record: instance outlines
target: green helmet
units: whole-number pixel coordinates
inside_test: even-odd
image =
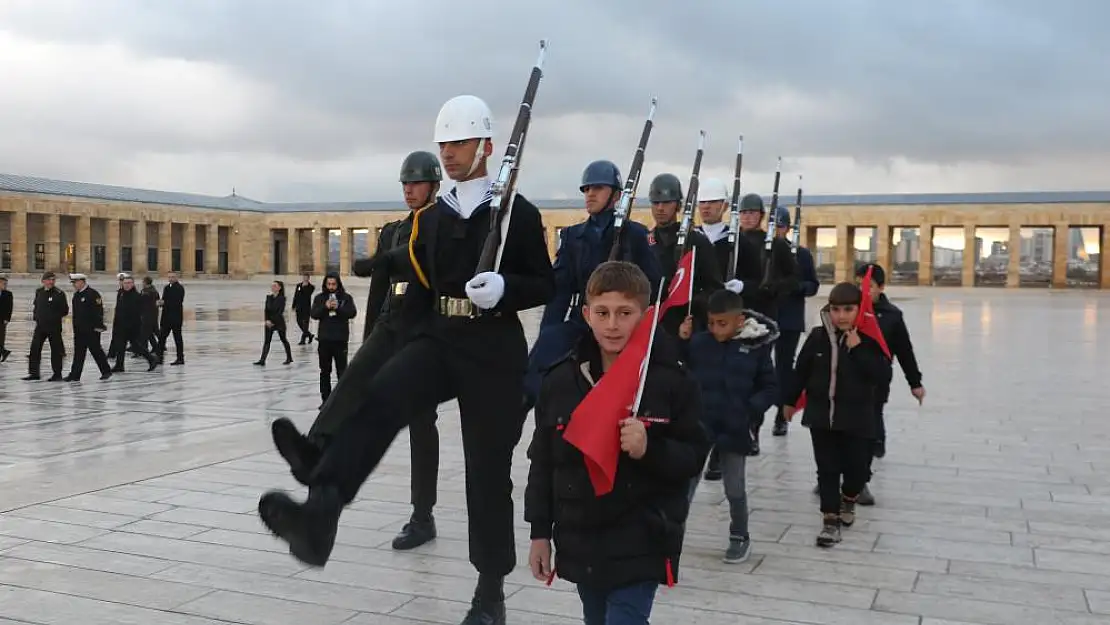
[[[750,193],[742,197],[739,208],[740,212],[745,212],[754,211],[762,213],[765,211],[764,203],[761,197],[755,193]]]
[[[437,157],[429,152],[423,151],[416,151],[408,155],[402,163],[399,180],[402,183],[431,182],[442,182],[442,171]]]
[[[682,201],[683,197],[681,182],[675,175],[668,173],[658,174],[652,181],[649,190],[649,198],[651,202],[659,202]]]

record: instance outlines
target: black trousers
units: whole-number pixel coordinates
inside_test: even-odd
[[[7,323],[0,321],[0,352],[5,351],[6,347],[6,335]]]
[[[123,371],[125,358],[128,351],[134,353],[152,363],[156,359],[147,348],[147,339],[141,336],[141,331],[135,333],[135,335],[131,336],[113,333],[112,342],[115,346],[114,350],[115,354],[115,363],[114,370]],[[130,351],[126,348],[130,344]]]
[[[175,347],[176,360],[183,361],[183,348],[182,327],[180,324],[170,325],[163,324],[159,331],[158,342],[158,353],[160,357],[164,358],[167,345],[167,339],[172,334]]]
[[[780,335],[774,346],[774,361],[778,386],[781,394],[790,386],[793,376],[794,363],[801,332],[795,331],[780,331]],[[776,423],[785,421],[781,398],[778,405],[775,419]],[[763,415],[758,416],[762,424]]]
[[[317,344],[320,373],[320,392],[322,399],[326,402],[332,391],[331,377],[333,362],[337,379],[341,379],[347,368],[348,352],[349,347],[347,341],[324,340],[317,338]]]
[[[91,354],[98,368],[103,375],[110,372],[111,367],[103,349],[101,345],[101,337],[99,332],[83,331],[74,331],[74,354],[71,366],[69,377],[76,380],[81,377],[86,357],[86,353]]]
[[[358,414],[368,385],[381,368],[402,346],[402,338],[398,331],[384,323],[377,323],[351,359],[346,371],[325,403],[307,435],[324,445],[345,420]],[[439,457],[439,432],[436,424],[437,412],[434,405],[429,411],[414,418],[409,427],[411,466],[411,498],[414,519],[428,520],[437,501]]]
[[[159,352],[160,343],[159,338],[161,334],[161,331],[156,325],[151,332],[147,336],[146,342],[149,347],[149,351],[155,355]]]
[[[837,514],[840,509],[841,495],[851,498],[858,496],[869,479],[873,445],[873,440],[850,432],[842,431],[810,428],[815,461],[817,468],[821,512],[827,514]]]
[[[280,325],[275,324],[271,326],[265,327],[263,347],[260,360],[264,362],[267,358],[269,353],[273,335],[277,333],[280,341],[284,347],[287,360],[292,360],[291,351],[291,347],[286,336],[286,327],[284,324]]]
[[[40,369],[43,346],[49,340],[51,357],[51,366],[53,375],[60,376],[62,370],[64,351],[61,326],[47,329],[36,326],[33,333],[28,360],[29,374],[40,375]]]
[[[494,369],[438,338],[420,336],[405,344],[375,375],[358,404],[358,413],[340,423],[317,468],[316,477],[320,483],[336,486],[347,503],[353,500],[367,478],[373,472],[401,429],[434,410],[438,404],[456,397],[459,405],[466,475],[470,561],[480,573],[502,577],[511,572],[516,565],[511,470],[513,451],[520,439],[525,414],[521,400],[525,367]]]
[[[311,335],[309,323],[310,323],[310,314],[309,310],[297,310],[295,312],[296,322],[302,334],[301,338],[301,342],[305,341],[307,337]]]

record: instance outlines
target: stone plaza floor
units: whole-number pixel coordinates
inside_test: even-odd
[[[24,382],[31,283],[13,283],[18,311],[8,333],[12,357],[0,366],[0,624],[83,625],[157,624],[382,625],[459,622],[471,596],[475,577],[467,553],[460,437],[454,405],[441,407],[442,455],[436,541],[412,552],[395,553],[388,544],[410,513],[407,439],[404,433],[343,519],[333,560],[321,571],[299,565],[261,525],[254,510],[263,489],[295,486],[270,446],[268,423],[281,415],[307,426],[319,402],[315,350],[294,345],[294,365],[282,366],[279,345],[265,368],[255,367],[262,331],[260,307],[269,283],[259,282],[187,282],[186,365],[149,372],[128,360],[129,372],[100,383],[90,360],[82,383]],[[709,625],[825,624],[829,625],[1108,624],[1110,616],[1110,293],[925,289],[894,287],[891,293],[907,314],[929,395],[919,408],[898,371],[888,411],[889,450],[872,483],[879,505],[864,510],[839,547],[822,551],[812,544],[819,526],[810,443],[800,426],[779,440],[765,432],[763,454],[747,465],[754,556],[741,566],[721,563],[729,518],[719,483],[702,483],[691,515],[679,586],[660,590],[652,622]],[[518,504],[518,567],[505,584],[512,625],[581,623],[579,600],[567,582],[547,588],[523,569],[529,535]],[[526,441],[518,447],[514,475],[519,502],[527,470]],[[351,280],[359,306],[366,300],[362,281]],[[114,284],[94,283],[111,300]]]

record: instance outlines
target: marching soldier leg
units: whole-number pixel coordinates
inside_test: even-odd
[[[61,330],[50,332],[47,336],[50,344],[51,356],[52,379],[62,379],[63,357],[65,353]]]
[[[92,356],[100,371],[102,380],[111,377],[111,367],[100,343],[100,334],[95,334],[87,339],[87,350]]]
[[[88,349],[87,344],[87,339],[83,334],[75,333],[74,338],[74,353],[69,375],[64,379],[67,381],[79,381],[82,374],[84,363]]]
[[[439,433],[436,423],[437,413],[433,411],[415,419],[409,426],[411,470],[411,502],[413,506],[412,516],[392,542],[392,548],[399,550],[412,549],[433,540],[437,534],[432,512],[436,502],[437,496],[439,457]]]

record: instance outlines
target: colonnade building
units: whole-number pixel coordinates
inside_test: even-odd
[[[373,253],[381,226],[408,214],[401,202],[265,203],[233,194],[223,197],[129,188],[0,174],[0,273],[35,276],[46,270],[113,275],[120,271],[159,276],[173,270],[189,278],[247,278],[311,273],[318,276],[331,269],[348,276],[353,260]],[[1110,247],[1110,192],[1019,192],[952,194],[834,195],[806,197],[802,211],[801,244],[813,252],[822,282],[847,279],[857,263],[873,261],[883,264],[894,283],[925,285],[1081,288],[1110,288],[1110,260],[1102,252]],[[532,200],[543,212],[549,250],[553,255],[560,230],[585,218],[580,200]],[[650,224],[646,200],[637,201],[632,218]],[[793,196],[779,198],[793,210]]]

